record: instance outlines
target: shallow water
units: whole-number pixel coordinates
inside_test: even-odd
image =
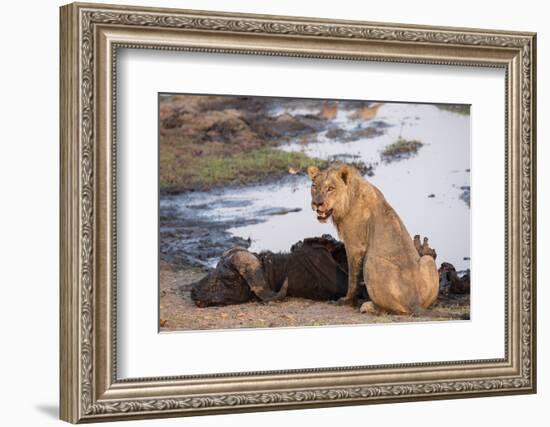
[[[386,103],[380,108],[375,119],[369,121],[349,119],[350,111],[341,107],[331,125],[351,132],[362,126],[385,126],[383,135],[349,142],[339,142],[320,133],[316,141],[305,144],[294,142],[280,148],[290,151],[303,151],[311,156],[327,159],[335,155],[352,155],[368,164],[375,163],[374,176],[366,178],[379,188],[402,219],[411,235],[418,234],[429,237],[431,246],[438,252],[437,262],[450,262],[459,270],[469,268],[470,244],[470,208],[461,198],[461,187],[470,185],[470,117],[441,110],[432,105]],[[289,250],[290,246],[298,240],[327,233],[338,236],[332,223],[319,224],[310,208],[309,178],[302,176],[289,176],[279,182],[235,188],[185,194],[161,199],[161,211],[166,204],[177,205],[183,216],[196,215],[208,220],[233,224],[228,230],[235,237],[250,239],[252,251],[270,250],[275,251]],[[384,147],[396,141],[400,135],[406,139],[417,139],[424,144],[414,156],[389,163],[380,162],[380,153]],[[292,114],[318,113],[302,106],[298,109],[279,109],[275,114],[286,111]],[[278,212],[278,208],[301,209],[291,213]]]

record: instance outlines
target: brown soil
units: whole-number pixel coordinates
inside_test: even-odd
[[[265,181],[266,177],[282,177],[291,169],[298,173],[303,172],[310,165],[326,165],[321,159],[310,158],[303,153],[277,150],[278,146],[292,140],[298,140],[306,144],[317,139],[320,132],[328,129],[331,121],[335,116],[335,106],[328,108],[326,104],[310,100],[303,102],[312,109],[313,114],[296,114],[282,113],[275,116],[270,113],[273,107],[284,105],[284,99],[238,96],[173,95],[160,97],[159,114],[160,172],[159,180],[161,193],[171,193],[204,190],[228,184],[241,184]],[[341,142],[351,141],[363,138],[373,138],[384,133],[383,129],[370,127],[351,131],[333,128],[326,136]],[[355,106],[360,109],[370,109],[357,101]],[[297,106],[299,101],[293,100],[291,105]]]
[[[439,302],[429,311],[433,314],[429,317],[392,315],[388,314],[374,315],[361,314],[358,309],[329,303],[296,298],[287,298],[281,301],[264,304],[256,302],[220,307],[198,308],[190,298],[190,284],[198,280],[205,275],[204,270],[192,267],[181,270],[173,270],[168,263],[161,262],[160,277],[160,332],[184,330],[279,327],[333,325],[379,323],[387,323],[447,320],[469,314],[469,295],[451,297]]]
[[[297,159],[295,154],[289,153],[282,159],[278,158],[280,164],[276,167],[268,168],[263,164],[258,164],[256,168],[247,168],[242,174],[226,173],[227,165],[222,161],[241,155],[258,156],[258,152],[262,153],[261,159],[276,153],[265,149],[276,147],[293,137],[314,135],[327,124],[327,120],[319,115],[298,115],[282,114],[276,117],[270,117],[267,113],[274,101],[268,98],[181,95],[161,97],[159,117],[160,123],[160,187],[163,192],[177,192],[209,188],[231,182],[254,182],[262,179],[266,173],[271,175],[285,172],[298,161],[303,160],[311,164],[315,159]],[[239,169],[241,165],[241,159],[235,159],[230,166]]]

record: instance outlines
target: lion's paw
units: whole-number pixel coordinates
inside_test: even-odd
[[[368,301],[364,303],[363,303],[360,308],[360,313],[367,314],[375,315],[379,314],[379,310],[376,307],[372,301]]]

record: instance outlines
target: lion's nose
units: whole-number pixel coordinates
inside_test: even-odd
[[[313,202],[314,207],[317,209],[322,208],[324,206],[324,202],[322,201],[318,202]]]

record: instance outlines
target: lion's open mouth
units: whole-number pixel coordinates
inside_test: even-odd
[[[317,216],[317,220],[322,223],[326,223],[326,222],[330,217],[332,214],[333,210],[331,209],[323,212],[317,211],[316,212]]]

